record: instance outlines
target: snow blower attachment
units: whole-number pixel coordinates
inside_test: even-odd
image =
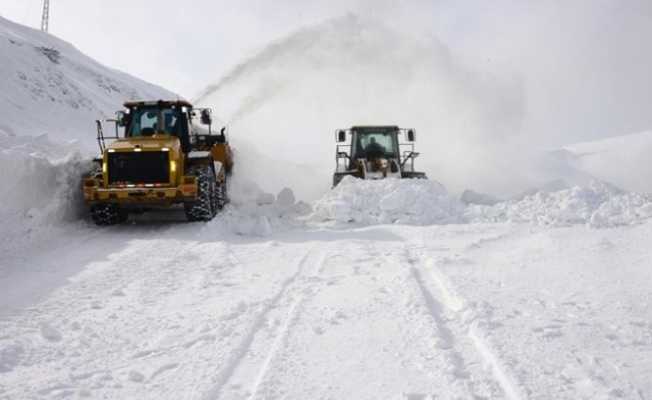
[[[117,119],[106,121],[115,123],[115,135],[105,136],[101,121],[97,121],[97,138],[102,156],[95,160],[96,168],[83,182],[83,191],[85,202],[90,207],[92,218],[97,225],[111,225],[126,221],[128,213],[183,204],[187,219],[191,221],[209,221],[228,202],[227,191],[227,178],[233,166],[232,153],[226,137],[225,127],[215,136],[211,131],[212,123],[211,110],[195,108],[187,101],[154,101],[150,102],[128,102],[124,105],[127,110],[116,112]],[[194,123],[198,116],[201,124],[208,126],[208,130]]]
[[[414,172],[414,160],[420,154],[414,151],[415,134],[414,130],[401,129],[396,126],[357,126],[347,130],[336,130],[336,168],[333,178],[333,186],[337,185],[345,176],[352,176],[362,179],[407,178],[426,179],[425,172]],[[347,136],[351,137],[349,144],[339,144],[347,141]],[[403,136],[403,142],[399,141],[399,136]]]

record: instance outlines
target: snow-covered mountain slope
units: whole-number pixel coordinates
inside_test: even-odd
[[[652,193],[652,163],[650,159],[652,152],[652,131],[620,136],[592,142],[582,143],[566,146],[565,149],[574,155],[573,164],[576,168],[592,175],[597,178],[607,181],[625,190]]]
[[[0,16],[0,105],[0,135],[11,136],[34,136],[46,134],[53,140],[66,142],[75,139],[86,150],[94,150],[95,128],[94,120],[113,116],[124,101],[134,99],[176,98],[171,92],[121,72],[105,67],[82,53],[70,44],[48,34],[12,22]]]

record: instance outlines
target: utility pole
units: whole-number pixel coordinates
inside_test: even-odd
[[[41,25],[41,29],[42,31],[47,33],[49,30],[49,8],[50,10],[49,4],[49,0],[44,0],[43,3],[43,8]]]

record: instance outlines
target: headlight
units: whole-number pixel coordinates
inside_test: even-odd
[[[171,162],[170,160],[170,171],[171,173],[175,173],[176,171],[176,161],[172,160]]]
[[[105,174],[107,173],[108,167],[107,162],[105,159],[102,163],[102,173]]]

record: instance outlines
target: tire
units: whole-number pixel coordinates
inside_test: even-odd
[[[184,209],[188,221],[208,221],[212,220],[216,213],[217,209],[216,181],[213,169],[208,166],[199,166],[191,169],[188,174],[196,176],[198,184],[198,194],[195,200],[184,203]]]
[[[225,181],[216,183],[215,197],[216,201],[215,199],[216,210],[222,210],[229,201],[228,196],[228,186],[226,176],[224,180]]]
[[[119,224],[125,222],[128,218],[128,213],[126,210],[120,209],[117,205],[113,204],[96,204],[91,207],[91,216],[96,225],[101,226],[107,226]]]
[[[102,165],[100,164],[94,163],[91,169],[87,175],[88,178],[92,178],[101,179],[103,174]]]
[[[403,178],[410,179],[428,179],[425,173],[423,172],[404,172],[403,174]]]
[[[336,173],[334,174],[333,175],[333,181],[332,188],[335,188],[341,181],[344,177],[350,175],[354,175],[350,173]]]

